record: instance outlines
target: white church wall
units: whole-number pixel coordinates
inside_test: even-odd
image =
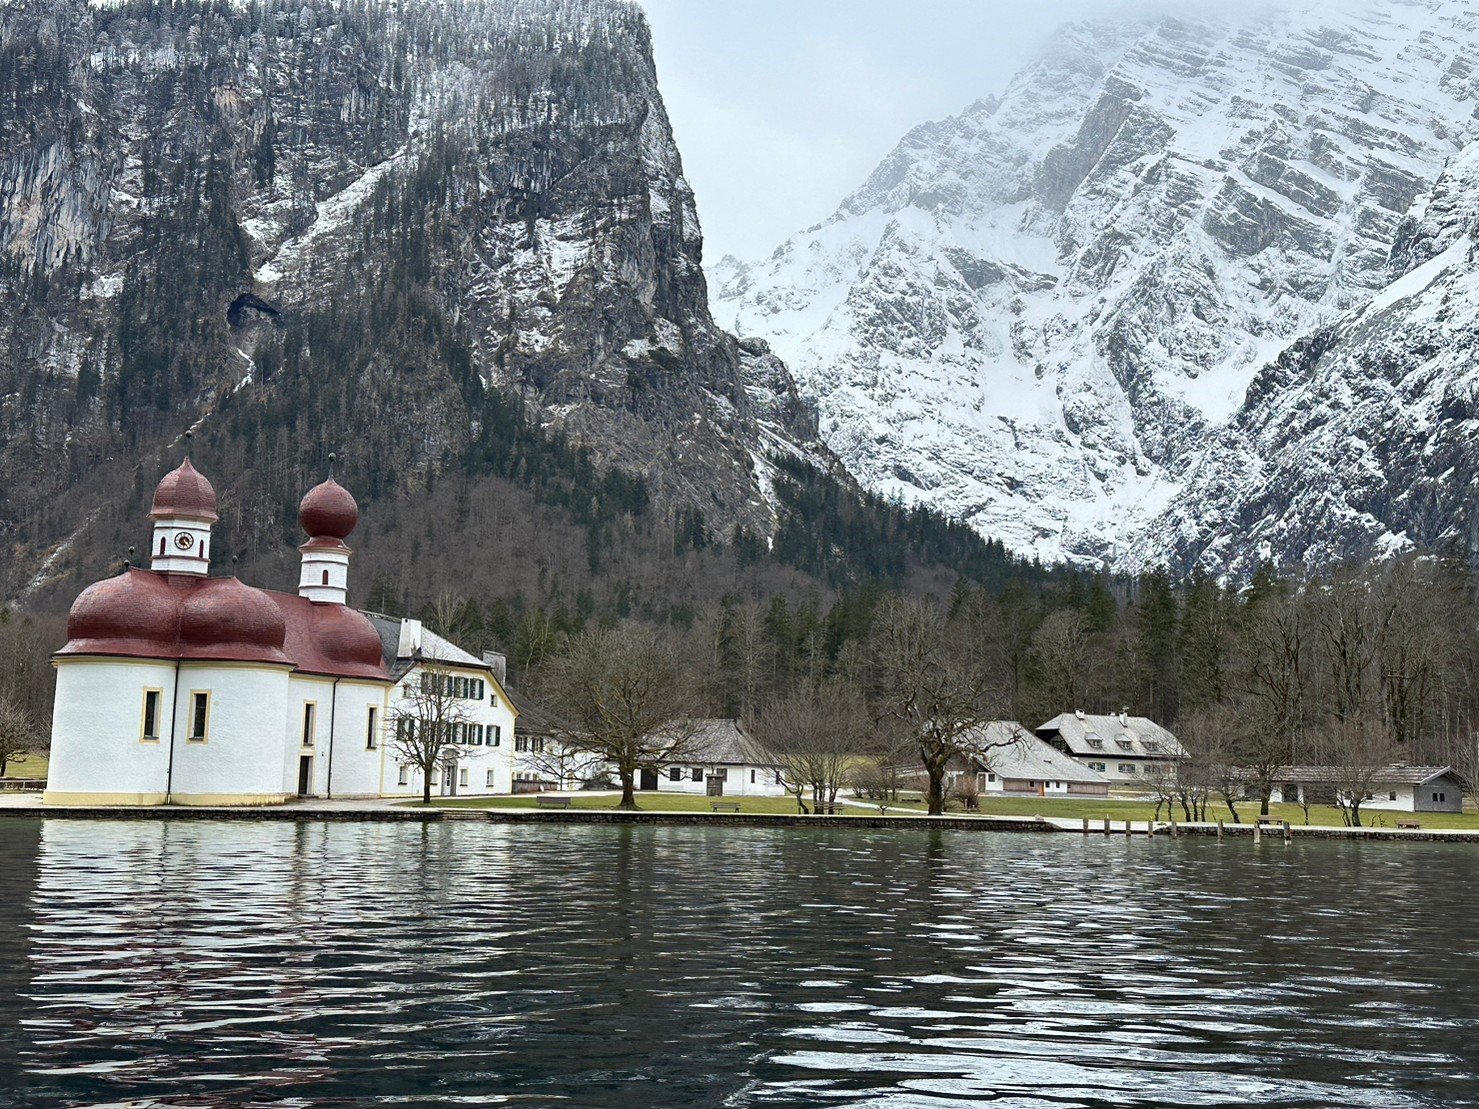
[[[284,734],[279,724],[289,695],[289,673],[286,667],[257,664],[187,661],[181,665],[176,710],[180,724],[175,741],[172,801],[183,804],[244,804],[281,802],[287,795],[282,777]],[[203,692],[209,696],[206,733],[203,740],[192,739],[194,695]]]
[[[78,657],[58,660],[51,754],[45,804],[161,804],[165,799],[171,723],[171,692],[174,687],[175,663],[164,661]],[[155,740],[143,735],[146,690],[159,691]]]
[[[388,688],[387,684],[343,679],[338,684],[336,695],[331,692],[332,732],[330,737],[330,718],[326,715],[322,720],[323,746],[316,779],[316,794],[322,797],[343,798],[379,796],[383,791]]]

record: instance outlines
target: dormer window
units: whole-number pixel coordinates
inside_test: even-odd
[[[1132,745],[1131,741],[1124,739],[1120,739],[1116,741],[1119,748],[1125,751],[1132,751]]]
[[[1101,738],[1090,736],[1087,740],[1089,746],[1094,749],[1102,749],[1104,745]]]

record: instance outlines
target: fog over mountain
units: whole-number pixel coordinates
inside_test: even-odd
[[[1473,546],[1471,481],[1436,464],[1468,420],[1463,382],[1429,382],[1449,398],[1430,434],[1384,441],[1371,452],[1271,438],[1261,449],[1325,464],[1282,473],[1275,496],[1255,492],[1267,474],[1235,431],[1294,388],[1316,408],[1306,426],[1342,409],[1333,366],[1307,354],[1317,335],[1409,271],[1421,257],[1405,248],[1445,168],[1471,138],[1476,87],[1471,56],[1476,14],[1461,0],[1415,0],[1189,18],[1152,15],[1070,25],[998,95],[913,130],[828,219],[791,237],[766,259],[711,261],[713,296],[721,322],[771,341],[821,411],[823,436],[869,487],[945,509],[1021,550],[1091,564],[1197,563],[1223,572],[1262,558],[1320,561],[1458,540]],[[1380,356],[1369,323],[1343,342],[1351,373]],[[1386,294],[1383,326],[1398,326],[1413,290],[1401,285]],[[1317,483],[1320,512],[1290,492],[1294,476]],[[1420,505],[1403,492],[1415,480],[1438,483]],[[1371,430],[1352,419],[1347,434]]]

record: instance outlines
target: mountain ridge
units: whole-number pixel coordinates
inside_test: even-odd
[[[721,322],[772,342],[821,412],[823,436],[867,486],[965,518],[1018,550],[1095,566],[1148,556],[1158,521],[1185,495],[1186,474],[1237,411],[1261,370],[1291,345],[1376,294],[1404,264],[1401,240],[1409,211],[1433,185],[1470,130],[1477,83],[1467,53],[1477,16],[1455,0],[1286,11],[1261,22],[1243,15],[1072,25],[997,98],[913,130],[828,220],[794,236],[763,262],[718,270],[714,300]]]

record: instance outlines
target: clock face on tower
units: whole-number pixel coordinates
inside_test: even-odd
[[[180,532],[174,538],[174,543],[176,547],[183,551],[188,551],[193,548],[195,541],[194,537],[190,534],[186,532]]]

